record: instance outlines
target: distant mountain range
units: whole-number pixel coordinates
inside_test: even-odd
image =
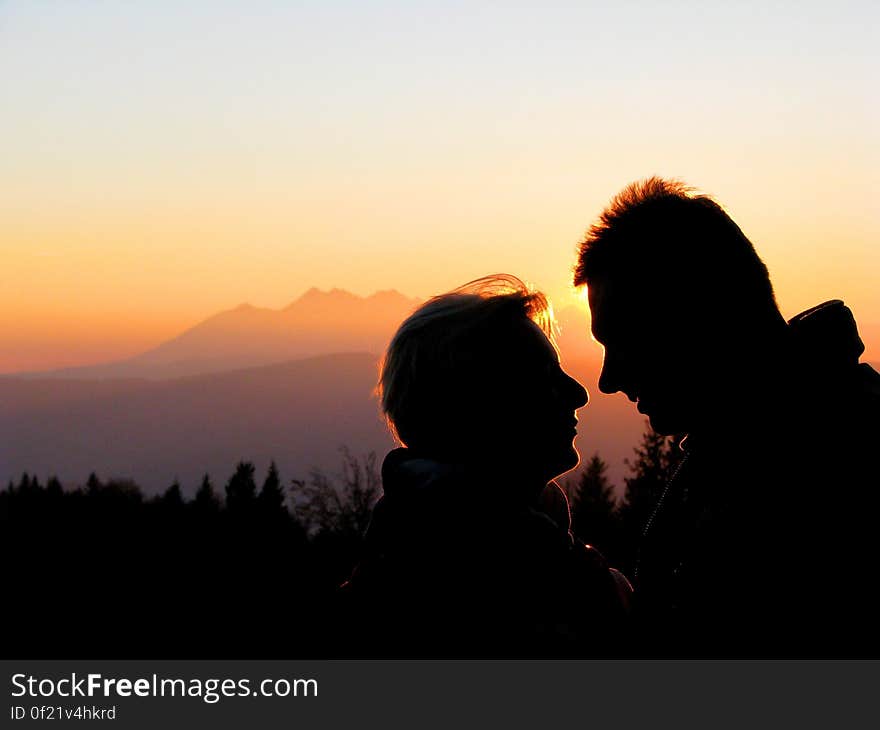
[[[397,325],[421,302],[392,290],[379,292],[367,297],[360,297],[340,289],[325,292],[312,288],[285,308],[278,310],[254,307],[246,303],[215,315],[153,349],[129,359],[104,364],[40,372],[18,373],[15,377],[76,379],[135,378],[163,379],[246,368],[333,353],[352,352],[382,353]]]

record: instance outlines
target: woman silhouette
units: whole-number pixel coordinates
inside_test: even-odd
[[[600,554],[572,537],[567,499],[553,479],[576,466],[579,458],[572,442],[576,435],[576,410],[588,402],[586,390],[562,370],[553,339],[553,320],[548,300],[510,275],[498,275],[477,280],[427,302],[404,321],[392,339],[382,363],[378,389],[382,410],[401,447],[388,454],[382,468],[384,495],[376,505],[361,562],[344,588],[361,628],[355,641],[368,653],[380,655],[465,656],[600,654],[615,650],[607,641],[625,615],[628,584],[620,574],[608,568]]]

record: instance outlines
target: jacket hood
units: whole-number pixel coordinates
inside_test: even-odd
[[[439,461],[407,448],[399,448],[391,451],[384,460],[382,468],[382,480],[385,497],[394,500],[461,500],[472,507],[496,510],[505,506],[513,508],[533,507],[538,504],[540,492],[503,470],[503,466],[489,462],[464,464]]]
[[[859,335],[854,317],[850,309],[840,300],[830,300],[798,314],[789,321],[789,331],[795,355],[807,362],[834,369],[856,365],[865,349],[864,345]]]
[[[486,468],[443,463],[413,452],[405,447],[390,451],[383,462],[382,473],[384,493],[374,509],[366,540],[376,549],[391,542],[406,543],[430,541],[440,534],[474,535],[496,526],[522,519],[544,522],[567,535],[570,520],[567,500],[556,483],[551,481],[545,490],[531,502],[514,497],[522,492]]]
[[[442,488],[445,484],[453,482],[460,469],[419,455],[406,448],[397,448],[388,453],[382,465],[382,482],[385,495],[391,497],[415,493],[422,493],[426,495]]]
[[[725,439],[736,438],[738,434],[762,432],[771,441],[769,434],[783,428],[779,423],[788,423],[795,411],[803,412],[805,417],[822,409],[850,406],[852,401],[867,395],[875,399],[880,398],[880,376],[866,363],[858,363],[865,349],[852,312],[841,300],[829,300],[802,312],[789,320],[782,335],[774,342],[768,358],[755,363],[752,380],[745,395],[718,412],[715,422],[690,432],[681,446],[686,451],[703,450],[714,442],[720,450],[727,448]]]
[[[382,466],[383,495],[374,507],[372,518],[366,536],[369,552],[383,552],[392,545],[414,545],[435,539],[440,533],[454,525],[471,529],[487,515],[493,501],[474,475],[462,467],[442,463],[415,453],[406,448],[397,448],[387,455]]]

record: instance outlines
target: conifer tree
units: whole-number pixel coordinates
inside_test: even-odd
[[[249,511],[253,506],[256,499],[256,486],[254,478],[255,467],[253,463],[240,461],[237,466],[235,472],[226,485],[226,500],[227,508],[231,511]]]
[[[176,477],[173,482],[163,494],[161,500],[164,506],[172,508],[181,507],[183,504],[183,498],[179,481]]]
[[[198,511],[206,513],[212,513],[219,510],[219,502],[212,485],[209,475],[206,473],[203,477],[201,484],[197,492],[193,503]]]
[[[274,460],[270,464],[269,469],[258,498],[261,508],[265,513],[270,514],[280,512],[284,510],[284,502],[285,496],[282,490],[279,473]]]
[[[87,489],[87,493],[91,496],[95,496],[102,489],[102,485],[95,472],[91,472],[88,478],[86,485]]]
[[[590,458],[576,483],[572,497],[572,530],[581,540],[596,547],[608,557],[616,551],[618,524],[616,505],[612,487],[607,476],[607,465],[597,452]]]
[[[62,496],[63,492],[62,486],[60,482],[56,476],[53,476],[48,480],[46,489],[47,493],[50,497],[58,497]]]

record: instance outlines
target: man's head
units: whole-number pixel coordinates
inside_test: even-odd
[[[785,325],[776,304],[767,269],[744,234],[719,205],[705,195],[698,195],[681,183],[653,178],[630,185],[615,197],[581,242],[574,284],[588,286],[594,338],[606,348],[599,388],[603,393],[624,392],[648,416],[654,429],[661,433],[686,433],[705,423],[712,415],[729,409],[748,386],[765,345]]]
[[[518,471],[527,477],[547,480],[576,466],[579,457],[572,444],[576,423],[575,410],[587,402],[586,390],[562,371],[552,339],[552,316],[545,296],[529,290],[515,277],[501,275],[482,279],[428,301],[404,321],[392,339],[381,367],[379,389],[382,407],[391,428],[403,444],[435,458],[460,462],[481,462]]]

